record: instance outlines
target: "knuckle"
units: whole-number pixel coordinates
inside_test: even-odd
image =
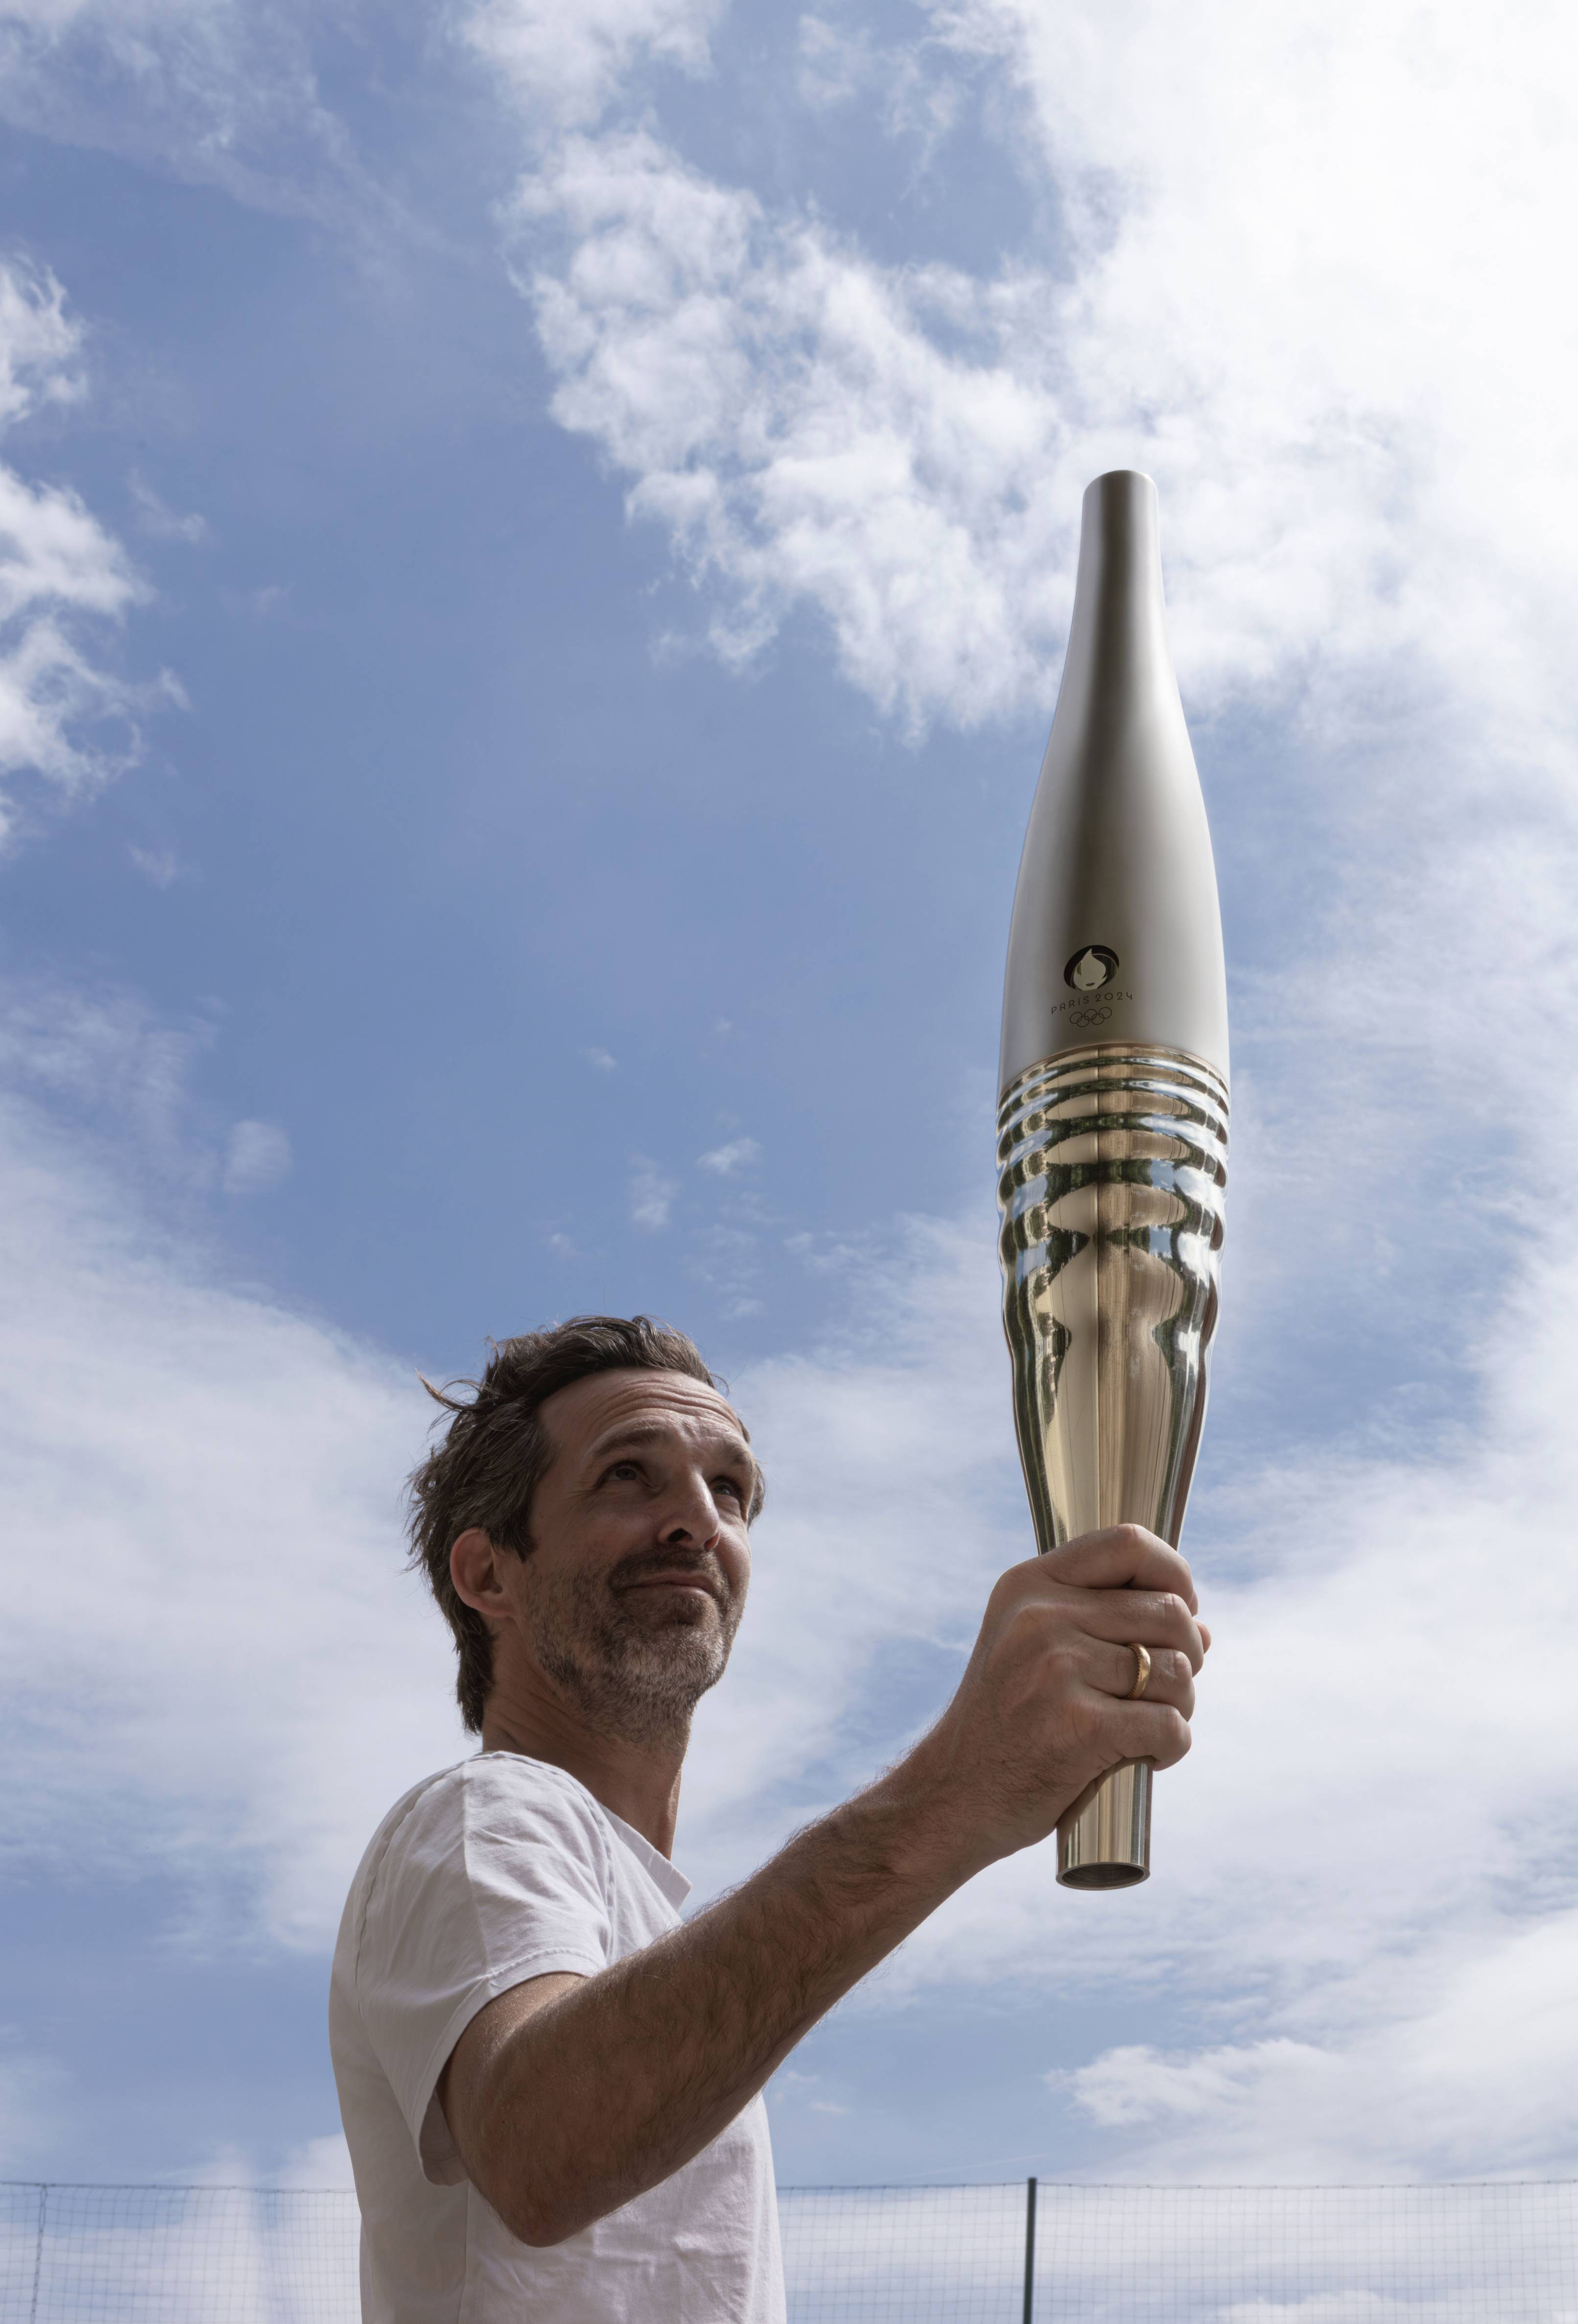
[[[1021,1646],[1038,1645],[1043,1638],[1054,1611],[1046,1603],[1026,1596],[1020,1596],[1006,1608],[1003,1627],[1005,1634]]]
[[[1077,1675],[1082,1657],[1076,1642],[1068,1633],[1060,1631],[1055,1634],[1045,1642],[1042,1649],[1044,1659],[1052,1673],[1061,1679],[1071,1679]]]
[[[1186,1601],[1179,1596],[1170,1594],[1163,1600],[1164,1618],[1169,1633],[1174,1638],[1187,1643],[1193,1643],[1195,1629],[1194,1618]]]
[[[1103,1730],[1107,1719],[1101,1700],[1080,1696],[1075,1698],[1068,1706],[1066,1714],[1070,1740],[1083,1751],[1094,1748],[1104,1740]]]
[[[1023,1567],[1012,1567],[999,1575],[989,1594],[986,1609],[990,1615],[1000,1616],[1010,1610],[1022,1598],[1027,1577]]]

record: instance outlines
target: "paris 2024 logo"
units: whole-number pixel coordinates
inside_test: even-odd
[[[1112,948],[1101,945],[1086,945],[1071,955],[1064,969],[1064,982],[1085,1004],[1066,1004],[1070,1026],[1082,1029],[1094,1029],[1110,1019],[1112,1007],[1094,999],[1113,982],[1120,966],[1120,957]]]

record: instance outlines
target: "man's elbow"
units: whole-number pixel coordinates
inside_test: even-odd
[[[575,2225],[540,2216],[534,2213],[523,2217],[505,2218],[505,2223],[516,2239],[533,2249],[549,2249],[563,2243],[577,2230]]]
[[[561,2244],[591,2224],[599,2214],[582,2204],[576,2205],[547,2196],[538,2188],[492,2190],[484,2183],[479,2188],[512,2236],[533,2249],[548,2249]]]

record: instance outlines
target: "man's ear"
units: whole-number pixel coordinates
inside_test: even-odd
[[[457,1536],[450,1551],[449,1568],[453,1584],[462,1601],[493,1622],[508,1617],[512,1609],[500,1581],[500,1554],[484,1529],[471,1526]]]

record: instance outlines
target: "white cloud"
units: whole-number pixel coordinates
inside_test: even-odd
[[[1084,2068],[1047,2077],[1095,2122],[1128,2133],[1130,2166],[1144,2175],[1174,2181],[1232,2177],[1253,2166],[1281,2180],[1318,2181],[1423,2172],[1436,2177],[1540,2176],[1570,2171],[1578,2140],[1578,2107],[1570,2083],[1578,2049],[1578,1907],[1527,1920],[1517,1909],[1499,1914],[1493,1894],[1483,1893],[1469,1925],[1444,1919],[1433,1940],[1410,1950],[1407,1990],[1379,1992],[1376,1962],[1312,2013],[1319,2039],[1263,2038],[1165,2057],[1143,2047],[1114,2049]],[[1511,1792],[1520,1775],[1509,1752],[1499,1770]],[[1496,1846],[1494,1826],[1478,1831]]]
[[[763,1253],[761,1237],[750,1228],[715,1219],[693,1232],[687,1255],[687,1272],[712,1290],[726,1321],[765,1313],[766,1303],[759,1295],[763,1284]]]
[[[113,618],[144,593],[120,549],[74,494],[55,488],[31,486],[9,470],[0,470],[0,622],[10,626],[39,605],[56,604]]]
[[[632,1223],[651,1231],[661,1231],[670,1224],[674,1199],[678,1190],[678,1182],[664,1176],[656,1164],[640,1156],[632,1157],[630,1183],[630,1214]]]
[[[105,995],[40,985],[0,988],[0,1085],[41,1102],[102,1152],[112,1150],[143,1176],[182,1185],[207,1185],[215,1176],[215,1155],[189,1089],[189,1074],[210,1035],[204,1025],[178,1028],[158,1021],[145,1006],[125,992]]]
[[[317,2190],[352,2190],[354,2184],[348,2146],[342,2132],[313,2139],[292,2151],[277,2174],[280,2187]]]
[[[80,328],[66,312],[64,290],[52,275],[14,257],[0,264],[0,424],[9,424],[25,416],[38,401],[69,403],[79,399],[84,391],[80,375],[73,367],[80,347]]]
[[[196,512],[181,515],[169,508],[151,484],[134,471],[129,479],[129,487],[142,530],[153,538],[178,540],[191,547],[201,543],[208,536],[207,521]]]
[[[611,1053],[600,1047],[593,1047],[583,1049],[582,1054],[586,1062],[599,1071],[609,1072],[618,1070],[618,1061]]]
[[[753,1164],[761,1159],[762,1150],[757,1140],[748,1137],[742,1137],[705,1153],[699,1158],[699,1166],[720,1176],[730,1176],[742,1167]]]
[[[919,723],[943,705],[965,724],[1010,706],[1039,684],[1066,608],[1068,514],[1078,495],[1051,472],[1066,454],[1057,412],[1035,379],[994,355],[1039,293],[1029,282],[984,289],[944,268],[883,272],[816,220],[771,218],[752,194],[706,180],[643,129],[568,140],[547,170],[523,185],[516,211],[523,254],[549,219],[568,237],[571,256],[558,272],[521,260],[544,346],[558,377],[553,413],[633,475],[629,509],[664,525],[694,573],[718,584],[709,634],[725,659],[745,660],[766,641],[794,602],[806,599],[828,616],[845,672],[881,705]],[[927,335],[930,327],[985,349],[983,360],[961,359]]]
[[[216,184],[232,198],[272,211],[326,218],[356,235],[374,235],[397,216],[396,205],[369,177],[340,118],[323,98],[311,50],[318,22],[311,10],[289,4],[251,8],[235,0],[8,0],[0,12],[0,115],[32,134],[124,153],[189,180]]]
[[[155,887],[162,890],[173,885],[182,875],[183,869],[172,848],[144,849],[134,844],[128,846],[128,855],[134,867]]]
[[[0,1646],[7,1744],[6,1840],[23,1852],[110,1874],[157,1863],[188,1890],[191,1922],[217,1941],[255,1924],[280,1944],[320,1950],[330,1941],[346,1883],[373,1827],[403,1784],[461,1753],[446,1633],[402,1565],[398,1487],[423,1445],[428,1401],[406,1370],[214,1275],[212,1256],[161,1230],[126,1181],[15,1093],[0,1108],[0,1234],[8,1292],[0,1330],[0,1458],[7,1516],[7,1618]]]
[[[870,81],[878,65],[873,42],[865,28],[854,32],[812,12],[799,18],[797,88],[803,101],[816,109],[829,108],[846,104]]]
[[[1571,20],[1556,8],[1525,8],[1515,43],[1464,14],[1436,25],[1426,48],[1354,1],[1253,17],[1230,0],[1184,19],[1153,4],[1116,25],[1099,9],[983,4],[935,11],[928,55],[951,43],[964,74],[992,68],[1021,105],[1023,166],[1063,206],[1066,247],[1010,261],[991,280],[937,264],[880,264],[825,218],[710,180],[645,127],[568,141],[521,189],[520,262],[558,384],[553,410],[629,476],[632,513],[660,523],[710,595],[712,638],[731,657],[754,651],[797,604],[824,615],[850,679],[916,727],[939,717],[966,725],[1047,697],[1064,622],[1079,489],[1102,466],[1143,465],[1161,482],[1178,658],[1197,704],[1247,687],[1297,686],[1405,650],[1515,717],[1514,748],[1529,746],[1526,701],[1546,702],[1573,570],[1578,445],[1572,422],[1573,329],[1564,304],[1546,296],[1574,192]],[[567,254],[550,263],[540,233],[551,222]]]
[[[0,466],[0,778],[29,771],[43,777],[69,798],[91,794],[137,754],[137,718],[147,707],[181,700],[179,686],[168,675],[152,686],[132,685],[91,657],[85,641],[98,624],[116,622],[148,593],[120,545],[69,488],[29,483],[10,466]],[[38,402],[75,401],[81,390],[75,364],[81,336],[52,277],[0,260],[0,421],[16,422]],[[14,823],[14,805],[0,791],[0,844]]]
[[[482,0],[465,18],[465,38],[504,78],[517,103],[543,126],[579,124],[595,120],[629,71],[637,64],[671,64],[692,75],[704,74],[709,62],[708,35],[723,9],[723,0],[583,0],[573,9],[558,5],[558,0]]]
[[[227,1142],[223,1180],[225,1192],[242,1194],[267,1191],[281,1183],[291,1172],[293,1157],[288,1135],[277,1126],[259,1120],[243,1120],[233,1127]]]

